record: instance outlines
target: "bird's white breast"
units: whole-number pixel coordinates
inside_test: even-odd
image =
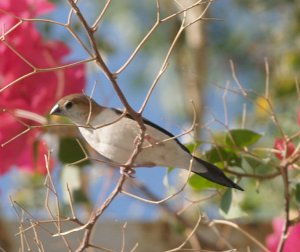
[[[121,164],[126,163],[130,155],[134,149],[134,141],[137,134],[138,136],[138,127],[135,121],[129,120],[125,118],[120,119],[119,121],[115,122],[119,117],[113,110],[105,109],[91,121],[91,125],[95,128],[86,128],[80,127],[79,129],[81,133],[88,143],[98,152],[109,159],[117,163]],[[102,127],[101,126],[111,123],[112,124]]]
[[[121,118],[120,120],[116,121],[120,116],[110,109],[105,109],[91,121],[91,125],[96,128],[86,128],[80,127],[79,130],[88,143],[98,152],[107,158],[118,164],[124,164],[128,161],[134,150],[140,133],[140,128],[136,121],[126,117]],[[155,144],[150,148],[151,144],[170,138],[170,136],[149,125],[146,125],[146,137],[143,144],[143,148],[135,160],[134,164],[137,166],[152,166],[156,165],[163,166],[171,166],[184,168],[188,168],[189,161],[191,156],[187,153],[173,140],[168,141],[160,144]],[[102,128],[101,125],[108,123],[113,123]],[[150,138],[152,139],[150,141],[146,140]]]

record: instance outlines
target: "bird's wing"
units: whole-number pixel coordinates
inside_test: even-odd
[[[174,139],[167,144],[166,149],[174,153],[166,153],[163,145],[155,148],[162,148],[158,153],[165,155],[162,159],[163,160],[166,160],[166,165],[163,164],[163,161],[160,165],[166,166],[170,166],[174,161],[175,167],[188,169],[190,160],[194,159],[192,166],[192,171],[201,176],[205,178],[218,184],[232,188],[235,188],[239,190],[243,190],[242,188],[228,178],[226,176],[221,169],[210,163],[199,158],[193,156],[185,146],[171,133],[165,129],[154,123],[143,117],[143,121],[145,125],[162,133],[162,136],[166,136]],[[150,152],[144,154],[146,155],[141,159],[145,159],[145,156],[149,156],[151,160],[158,160],[157,149],[155,153]],[[123,112],[116,109],[112,109],[120,116]],[[128,113],[125,117],[129,119],[134,120]],[[151,130],[154,134],[155,134],[155,131]],[[182,164],[178,166],[175,164]]]
[[[170,138],[173,138],[175,142],[179,145],[181,149],[188,153],[190,153],[190,151],[175,137],[172,133],[167,130],[156,124],[144,117],[142,117],[143,121],[146,126],[149,126],[154,128],[162,133],[166,135]],[[115,111],[115,113],[119,115],[123,114],[123,111],[119,110],[120,109],[110,108]],[[134,120],[131,115],[127,114],[124,116],[129,119]]]

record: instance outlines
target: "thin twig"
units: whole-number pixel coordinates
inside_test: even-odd
[[[114,189],[106,200],[101,206],[99,209],[98,209],[91,215],[86,227],[85,228],[85,232],[82,240],[80,245],[76,250],[76,252],[80,252],[85,250],[85,249],[89,247],[90,241],[90,237],[94,228],[95,224],[105,210],[112,202],[115,198],[121,191],[124,183],[126,179],[126,175],[122,174],[120,177],[118,182]]]
[[[265,63],[265,70],[266,74],[265,89],[265,98],[268,99],[269,99],[269,78],[270,72],[269,68],[268,59],[266,58],[264,59]]]
[[[242,86],[238,78],[237,77],[234,64],[233,61],[233,60],[228,61],[230,62],[230,69],[231,67],[232,76],[233,78],[240,90],[243,95],[243,96],[247,96],[247,93]]]
[[[222,99],[223,103],[224,115],[224,124],[228,126],[229,126],[228,121],[228,114],[227,101],[228,89],[230,84],[229,80],[226,85],[225,89],[223,93]]]
[[[100,14],[97,19],[96,19],[94,23],[91,27],[95,32],[98,29],[100,21],[101,21],[107,11],[108,8],[111,2],[111,0],[107,0]]]
[[[117,75],[118,75],[125,70],[128,65],[130,64],[137,54],[142,48],[148,40],[150,37],[159,26],[160,24],[160,8],[159,1],[157,0],[156,3],[156,10],[157,8],[156,15],[156,20],[154,24],[145,36],[144,35],[141,41],[127,60],[115,73]]]
[[[177,247],[173,249],[165,251],[166,252],[182,251],[181,249],[183,248],[195,233],[200,224],[201,220],[202,220],[202,216],[200,212],[199,215],[199,216],[197,221],[193,229],[183,242]]]
[[[284,246],[287,238],[288,236],[288,232],[290,225],[290,200],[289,183],[288,170],[289,164],[286,164],[284,159],[282,162],[283,163],[281,167],[281,173],[283,181],[284,197],[284,210],[285,216],[284,225],[282,231],[280,240],[277,248],[277,252],[281,252],[284,250]]]
[[[226,225],[231,227],[237,230],[244,235],[250,240],[256,244],[259,248],[266,252],[269,252],[269,250],[260,242],[254,237],[247,232],[241,228],[236,224],[232,222],[223,220],[212,220],[209,224],[209,226],[212,226],[217,224]]]
[[[299,82],[298,78],[295,78],[295,84],[297,93],[298,101],[300,101],[300,91]]]
[[[68,0],[68,1],[74,12],[83,26],[87,33],[93,49],[95,56],[96,63],[97,63],[111,83],[119,98],[122,103],[127,110],[129,114],[139,122],[140,122],[138,119],[140,116],[130,105],[127,100],[119,86],[115,78],[115,77],[108,68],[103,59],[99,51],[96,40],[95,41],[94,32],[95,32],[89,25],[83,15],[81,11],[74,0]]]

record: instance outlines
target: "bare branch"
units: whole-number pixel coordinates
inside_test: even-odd
[[[184,247],[194,234],[196,231],[198,227],[199,226],[202,219],[202,216],[200,212],[199,215],[199,216],[197,221],[192,231],[191,232],[186,238],[183,242],[182,244],[181,244],[176,248],[170,250],[164,251],[167,252],[182,251],[181,249]]]
[[[85,249],[89,247],[90,240],[90,236],[96,222],[100,217],[105,210],[111,203],[114,199],[121,191],[124,183],[126,179],[126,175],[122,174],[115,188],[110,195],[106,200],[101,206],[99,209],[98,209],[91,215],[89,220],[86,226],[84,236],[80,245],[76,250],[76,252],[80,252],[85,250]]]
[[[160,24],[160,8],[159,1],[156,1],[157,5],[157,9],[156,20],[154,24],[148,32],[143,38],[134,51],[123,65],[123,66],[116,71],[115,74],[118,75],[125,70],[127,66],[131,63],[137,54],[142,48],[144,45],[159,26]]]
[[[245,90],[242,86],[238,78],[237,77],[234,64],[232,60],[229,61],[232,74],[232,76],[240,90],[243,95],[243,96],[247,96],[247,92]]]
[[[270,73],[269,68],[268,60],[269,59],[265,58],[265,69],[266,75],[265,90],[265,98],[268,99],[269,99],[269,77]]]
[[[226,225],[231,227],[237,230],[242,234],[244,235],[261,249],[266,252],[269,252],[269,250],[261,243],[251,235],[247,232],[241,228],[236,224],[232,222],[224,220],[212,220],[209,224],[209,226],[218,225]]]
[[[94,31],[96,31],[98,27],[100,22],[104,16],[111,2],[111,0],[107,0],[103,9],[98,17],[94,23],[91,27]]]

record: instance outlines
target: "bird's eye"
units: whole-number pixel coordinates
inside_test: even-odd
[[[69,102],[66,103],[65,106],[66,109],[71,109],[73,105],[73,103],[69,101]]]

